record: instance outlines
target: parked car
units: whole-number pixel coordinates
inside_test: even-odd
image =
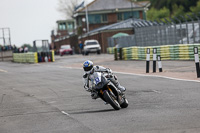
[[[98,41],[96,40],[86,40],[84,43],[83,53],[86,55],[88,55],[90,53],[95,53],[100,54],[101,52],[101,47]]]
[[[59,51],[61,57],[62,56],[66,54],[68,54],[73,55],[73,51],[70,45],[62,45]]]

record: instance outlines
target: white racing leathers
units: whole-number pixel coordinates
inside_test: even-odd
[[[112,71],[111,69],[100,66],[94,66],[93,68],[94,70],[92,71],[98,72],[102,72],[111,74],[111,77],[109,78],[112,83],[115,84],[118,89],[122,92],[124,92],[126,90],[125,87],[121,86],[118,81],[116,76],[113,74],[112,75]],[[86,73],[83,75],[84,83],[84,87],[86,90],[87,91],[91,91],[92,89],[92,84],[91,86],[90,81],[92,81],[94,79],[93,74],[93,72],[89,73],[91,74]]]

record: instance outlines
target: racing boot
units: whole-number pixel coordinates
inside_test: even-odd
[[[114,80],[112,77],[111,81],[115,86],[116,84],[116,86],[122,93],[126,91],[126,88],[120,85],[120,83],[118,81],[116,76],[114,76]]]
[[[122,86],[118,83],[118,85],[116,85],[117,87],[122,93],[126,91],[126,88]]]
[[[110,104],[108,102],[104,102],[105,105]]]

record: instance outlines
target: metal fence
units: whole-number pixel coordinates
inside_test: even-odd
[[[133,23],[134,35],[127,36],[116,38],[108,38],[108,41],[109,47],[113,47],[117,45],[117,47],[121,47],[140,46],[154,46],[165,45],[186,44],[191,44],[200,43],[200,21],[198,17],[197,16],[197,21],[194,21],[191,17],[191,21],[189,23],[185,18],[185,22],[181,22],[180,20],[176,18],[171,20],[170,22],[166,20],[164,21],[166,22],[160,21],[143,21],[135,23]]]
[[[135,39],[135,35],[129,35],[131,36],[126,36],[115,38],[108,38],[108,41],[109,47],[115,47],[117,44],[117,47],[127,47],[134,46],[136,44]]]

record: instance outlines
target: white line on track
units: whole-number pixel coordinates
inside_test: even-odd
[[[198,80],[192,80],[182,79],[169,77],[165,76],[155,75],[150,75],[140,74],[130,73],[124,72],[112,71],[115,73],[123,74],[136,76],[151,77],[156,77],[168,79],[180,81],[196,82],[200,83],[200,81]],[[77,69],[81,70],[83,68],[77,68],[79,67],[74,68],[70,67],[66,67],[64,68],[71,69]]]
[[[200,84],[200,81],[196,80],[192,80],[182,79],[169,77],[157,75],[151,75],[137,74],[132,73],[118,72],[113,72],[115,73],[124,74],[138,76],[151,77],[157,77],[169,79],[173,80],[182,81],[196,82],[199,82]]]
[[[69,116],[69,114],[64,111],[61,111],[61,113],[63,113],[65,115]]]
[[[0,69],[0,72],[8,72],[2,69]]]

